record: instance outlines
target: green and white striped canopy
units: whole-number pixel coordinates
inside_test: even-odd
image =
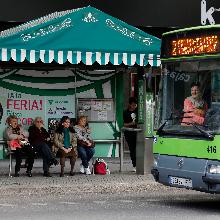
[[[17,62],[23,62],[25,59],[31,63],[36,63],[39,59],[44,63],[51,63],[54,59],[57,63],[62,64],[68,61],[72,64],[77,64],[82,62],[87,65],[92,65],[95,61],[104,66],[110,62],[115,65],[125,64],[131,66],[136,63],[142,66],[149,64],[152,66],[160,66],[160,50],[161,40],[146,33],[122,21],[108,15],[90,6],[82,8],[54,13],[49,15],[26,23],[16,27],[0,32],[0,61],[8,61],[11,59]]]

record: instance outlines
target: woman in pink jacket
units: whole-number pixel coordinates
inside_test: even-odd
[[[208,106],[206,102],[202,99],[200,91],[200,87],[199,83],[193,83],[191,86],[191,96],[186,98],[184,101],[184,117],[181,124],[186,126],[191,124],[192,123],[199,125],[203,125],[206,113],[208,109]]]

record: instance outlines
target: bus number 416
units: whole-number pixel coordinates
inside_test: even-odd
[[[216,146],[208,146],[207,148],[207,152],[210,153],[216,153]]]

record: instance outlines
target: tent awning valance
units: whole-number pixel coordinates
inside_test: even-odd
[[[30,63],[35,63],[40,60],[44,63],[50,63],[55,60],[57,63],[62,64],[68,61],[72,64],[77,64],[81,62],[87,65],[92,65],[95,61],[102,65],[110,63],[117,65],[123,64],[131,66],[136,63],[142,66],[149,64],[152,66],[160,66],[160,41],[159,39],[106,14],[90,6],[84,8],[55,13],[21,25],[17,27],[4,31],[0,33],[0,61],[8,61],[11,59],[17,62],[22,62],[27,59]]]
[[[156,66],[160,65],[160,59],[159,55],[149,54],[138,54],[132,53],[134,54],[124,53],[92,52],[70,51],[65,51],[43,50],[34,50],[16,49],[12,49],[2,48],[0,51],[0,61],[8,61],[11,59],[17,62],[22,62],[26,59],[31,63],[36,63],[39,59],[44,63],[51,63],[54,59],[57,63],[62,64],[67,61],[73,64],[78,64],[82,61],[85,65],[91,65],[95,62],[97,62],[101,65],[105,65],[109,63],[109,62],[115,65],[119,65],[122,63],[126,65],[132,66],[136,63],[142,66],[147,65],[148,63],[152,66]]]

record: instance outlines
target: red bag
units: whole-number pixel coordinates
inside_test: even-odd
[[[94,164],[94,172],[95,174],[99,174],[103,175],[110,174],[110,172],[106,163],[103,159],[98,159],[100,158],[96,159],[96,160]]]
[[[9,144],[10,148],[16,148],[14,149],[18,148],[21,148],[21,146],[18,140],[16,139],[12,139],[14,140],[9,141]]]

